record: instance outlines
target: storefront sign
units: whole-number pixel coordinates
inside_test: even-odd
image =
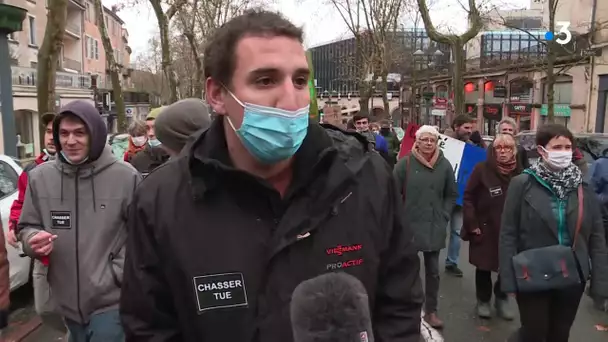
[[[445,116],[447,111],[446,109],[441,109],[433,108],[431,112],[431,115],[434,116]]]
[[[494,89],[493,96],[496,98],[506,98],[507,96],[507,90],[505,86],[495,86]]]
[[[498,121],[501,120],[502,116],[502,105],[498,104],[485,104],[483,108],[483,112],[484,118],[488,119],[489,120],[494,120]]]
[[[554,104],[554,116],[557,117],[570,117],[571,115],[571,109],[569,104]],[[547,116],[548,114],[548,105],[543,103],[540,112],[541,116]]]
[[[447,109],[448,105],[448,99],[444,98],[435,98],[434,103],[435,110],[436,109]]]
[[[530,104],[522,104],[512,103],[510,104],[509,105],[509,114],[512,115],[531,115],[532,109],[532,105]]]

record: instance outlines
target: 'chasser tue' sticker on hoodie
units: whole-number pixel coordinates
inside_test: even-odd
[[[248,303],[247,296],[243,274],[238,272],[232,273],[215,274],[193,277],[194,288],[196,296],[198,313],[201,314],[206,311],[225,308],[247,307]]]
[[[52,211],[50,212],[51,220],[51,228],[54,229],[70,229],[72,228],[71,223],[71,212],[69,211]]]

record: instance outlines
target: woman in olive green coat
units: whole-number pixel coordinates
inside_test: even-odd
[[[447,225],[458,194],[452,165],[444,156],[438,145],[439,133],[434,127],[425,125],[419,128],[416,134],[416,140],[411,152],[399,161],[394,169],[394,174],[404,200],[404,207],[406,219],[414,234],[415,243],[419,251],[423,252],[425,271],[425,319],[432,327],[441,328],[443,324],[437,315],[437,307],[439,284],[439,251],[444,248],[447,235]]]

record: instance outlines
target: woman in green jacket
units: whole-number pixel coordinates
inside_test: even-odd
[[[439,284],[439,254],[441,249],[445,248],[448,221],[457,197],[457,188],[452,165],[445,157],[438,146],[439,132],[433,126],[423,125],[416,133],[416,140],[411,152],[399,161],[394,168],[394,174],[404,200],[405,215],[414,235],[415,243],[419,251],[423,252],[425,272],[425,321],[435,328],[442,328],[443,322],[437,317],[437,308]]]

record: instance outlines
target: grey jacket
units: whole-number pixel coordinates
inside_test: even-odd
[[[500,272],[502,291],[509,293],[517,293],[516,279],[512,265],[512,257],[518,253],[526,250],[558,244],[558,223],[553,210],[551,196],[543,186],[531,176],[526,173],[513,178],[509,187],[502,217],[499,245],[499,258]],[[602,298],[608,298],[608,257],[603,220],[598,201],[592,191],[585,184],[584,189],[584,214],[580,233],[576,241],[576,255],[585,279],[591,278],[591,290],[593,295]],[[569,195],[566,206],[566,215],[567,225],[571,238],[574,234],[578,212],[578,199],[577,192],[573,191]]]
[[[126,211],[136,187],[141,179],[139,173],[130,165],[115,158],[112,154],[110,147],[106,146],[98,159],[81,166],[73,166],[61,160],[61,158],[40,165],[30,172],[28,185],[19,225],[21,241],[24,241],[24,252],[32,257],[37,257],[27,241],[41,229],[57,235],[50,258],[50,264],[48,278],[53,296],[57,303],[58,314],[77,322],[86,323],[93,314],[117,308],[119,301],[125,251],[126,233]]]

